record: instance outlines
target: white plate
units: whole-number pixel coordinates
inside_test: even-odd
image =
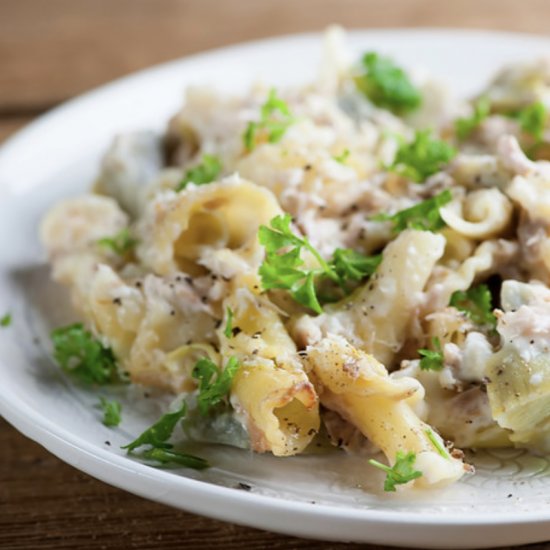
[[[550,462],[519,451],[496,452],[475,458],[479,473],[448,490],[410,495],[382,495],[373,493],[372,468],[364,468],[360,460],[340,454],[277,459],[228,448],[200,449],[216,466],[205,473],[158,470],[127,459],[119,448],[154,420],[158,413],[154,399],[144,411],[125,406],[123,425],[113,431],[103,427],[94,408],[97,398],[67,382],[49,358],[48,331],[68,319],[65,294],[49,282],[48,270],[36,236],[38,219],[58,197],[84,192],[92,182],[101,155],[115,132],[139,128],[161,129],[170,115],[179,107],[184,87],[194,83],[211,83],[228,90],[241,90],[257,77],[281,86],[311,79],[320,57],[321,41],[319,34],[279,38],[225,49],[166,64],[110,84],[52,111],[16,135],[0,151],[0,312],[12,310],[14,325],[0,332],[0,413],[26,435],[37,441],[61,459],[106,482],[142,496],[183,509],[237,523],[307,537],[422,547],[484,547],[550,540]],[[550,41],[543,38],[496,33],[442,30],[356,31],[350,41],[358,53],[369,48],[387,52],[405,64],[423,68],[447,80],[459,94],[470,93],[479,88],[490,73],[504,62],[550,53]],[[235,489],[239,482],[253,486],[251,491]]]

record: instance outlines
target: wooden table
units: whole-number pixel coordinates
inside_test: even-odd
[[[163,61],[210,48],[272,35],[323,29],[328,23],[337,22],[349,27],[391,27],[436,26],[471,27],[547,33],[550,19],[550,0],[540,0],[341,0],[0,0],[0,141],[44,111],[77,94],[126,73]],[[0,549],[127,548],[202,548],[245,549],[309,548],[332,549],[345,548],[345,544],[313,542],[269,533],[199,517],[147,501],[106,485],[66,465],[0,420]],[[547,548],[543,543],[529,548]]]

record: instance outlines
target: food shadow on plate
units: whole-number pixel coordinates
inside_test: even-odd
[[[51,280],[50,268],[45,262],[27,267],[13,270],[8,273],[8,284],[12,291],[10,298],[13,327],[16,336],[15,340],[29,365],[35,378],[44,383],[64,383],[64,377],[51,356],[50,332],[55,328],[76,321],[75,314],[71,306],[68,294],[61,286]]]

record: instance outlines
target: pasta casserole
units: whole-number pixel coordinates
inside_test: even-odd
[[[42,222],[41,233],[55,280],[68,287],[82,322],[54,330],[52,337],[56,361],[81,382],[93,386],[130,382],[177,395],[174,407],[126,448],[145,462],[204,468],[208,463],[169,441],[180,424],[187,439],[233,445],[285,458],[307,452],[321,438],[350,453],[366,452],[365,468],[385,472],[385,491],[446,486],[473,472],[461,449],[520,446],[541,454],[550,451],[550,183],[550,60],[532,60],[504,68],[471,100],[453,98],[439,83],[409,72],[381,52],[367,51],[356,61],[345,48],[343,32],[335,28],[326,34],[324,60],[318,78],[305,86],[283,89],[257,84],[238,97],[206,87],[189,87],[182,109],[171,118],[162,136],[145,130],[117,136],[106,153],[92,193],[55,204]],[[101,398],[107,426],[120,422],[120,404]]]

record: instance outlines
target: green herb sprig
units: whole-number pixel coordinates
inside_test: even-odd
[[[115,400],[108,400],[104,397],[100,397],[100,401],[98,407],[102,410],[103,414],[103,424],[108,427],[115,427],[119,425],[121,421],[121,412],[122,408],[120,403]]]
[[[414,139],[410,142],[403,141],[400,145],[397,151],[393,163],[387,169],[397,173],[417,183],[423,182],[432,175],[440,171],[456,154],[455,148],[445,141],[434,138],[430,130],[419,130],[415,132]]]
[[[293,298],[298,302],[310,308],[317,313],[321,313],[322,309],[317,297],[314,283],[317,276],[322,274],[337,283],[340,279],[334,268],[329,265],[307,239],[295,235],[290,227],[291,217],[288,213],[273,218],[270,223],[270,227],[260,226],[258,235],[260,244],[264,246],[266,253],[266,257],[259,269],[262,285],[265,290],[272,289],[283,289],[288,290]],[[301,255],[303,249],[311,253],[319,266],[313,269],[305,267]],[[279,254],[280,249],[290,248],[289,251]]]
[[[541,101],[537,101],[521,110],[515,115],[522,130],[526,133],[532,136],[537,144],[542,143],[544,132],[548,118],[548,113],[546,107]]]
[[[96,242],[100,246],[109,249],[116,254],[122,257],[132,251],[138,242],[131,234],[129,228],[123,228],[114,235],[101,238]]]
[[[414,111],[421,105],[422,99],[420,91],[413,85],[406,72],[390,59],[382,56],[375,52],[368,52],[362,57],[361,66],[363,74],[356,78],[356,84],[359,90],[364,93],[374,105],[389,110],[398,115],[402,115]]]
[[[334,156],[333,159],[337,162],[341,164],[345,164],[349,157],[351,153],[350,153],[349,149],[344,149],[344,151],[343,152],[339,154]]]
[[[198,395],[197,399],[199,412],[204,415],[208,414],[210,410],[225,400],[229,394],[232,384],[234,378],[241,365],[235,356],[231,356],[226,363],[225,368],[221,369],[212,361],[207,358],[202,358],[198,360],[193,369],[192,376],[199,382]]]
[[[0,318],[0,327],[5,328],[9,327],[11,325],[12,321],[12,316],[9,312],[5,314]]]
[[[443,369],[444,363],[444,359],[442,347],[439,338],[435,337],[432,340],[433,350],[427,349],[419,349],[418,352],[421,357],[420,364],[420,369],[427,371],[439,371]]]
[[[293,116],[286,102],[277,96],[276,88],[272,88],[265,103],[261,106],[260,120],[249,122],[243,136],[243,141],[245,148],[248,152],[252,151],[257,145],[257,140],[259,135],[264,135],[269,143],[276,143],[280,141],[288,128],[296,120]]]
[[[230,338],[232,336],[233,330],[233,317],[234,315],[232,309],[228,306],[226,309],[226,324],[223,331],[224,335],[226,338]]]
[[[480,125],[490,114],[491,105],[490,101],[487,97],[483,96],[476,101],[473,105],[473,114],[469,117],[458,118],[454,124],[456,137],[461,141],[466,140]]]
[[[209,467],[209,463],[205,459],[173,450],[173,445],[168,442],[172,435],[175,428],[187,412],[187,407],[184,401],[179,410],[164,415],[154,424],[143,432],[140,436],[130,443],[122,447],[129,453],[142,459],[154,461],[163,465],[170,464],[175,464],[201,470]],[[143,446],[150,447],[139,453],[134,453],[134,451]]]
[[[374,273],[382,261],[382,254],[378,254],[370,256],[366,256],[357,252],[352,249],[336,249],[333,254],[333,258],[331,263],[335,271],[342,281],[351,280],[359,281]]]
[[[384,213],[378,214],[372,217],[371,220],[376,221],[390,221],[394,223],[392,229],[394,233],[398,233],[406,229],[413,229],[431,231],[437,231],[445,227],[445,223],[440,214],[440,208],[451,201],[453,197],[451,191],[447,189],[431,198],[421,202],[409,208],[400,211],[392,215]]]
[[[188,170],[181,181],[176,188],[177,193],[178,192],[186,188],[189,183],[192,183],[198,186],[211,183],[216,180],[222,170],[222,165],[221,161],[218,157],[208,154],[204,154],[201,159],[200,163]]]
[[[307,238],[296,235],[291,228],[291,215],[285,214],[271,219],[269,227],[261,226],[258,234],[260,243],[266,249],[266,256],[259,269],[263,290],[279,289],[288,290],[294,300],[318,313],[323,312],[316,288],[316,280],[327,279],[337,284],[343,291],[347,291],[346,283],[350,280],[359,280],[374,273],[381,260],[381,255],[367,257],[349,249],[336,249],[330,261],[326,261],[312,245]],[[310,253],[315,259],[317,266],[312,268],[306,266],[301,254],[304,250]]]
[[[55,329],[51,335],[54,348],[54,357],[63,370],[78,378],[82,383],[103,385],[121,381],[121,376],[118,370],[115,357],[111,349],[104,346],[79,322],[68,326]]]
[[[449,305],[454,307],[463,312],[475,323],[479,325],[487,325],[492,329],[496,328],[497,320],[493,312],[492,299],[491,292],[486,284],[480,284],[465,291],[455,291],[452,295],[450,299]]]
[[[432,429],[428,428],[424,432],[440,456],[446,459],[449,459],[449,453],[442,444]]]
[[[416,454],[412,452],[405,453],[399,450],[396,455],[395,464],[391,467],[381,463],[373,459],[369,460],[370,464],[386,472],[386,478],[384,484],[384,490],[387,492],[396,492],[396,485],[405,484],[422,476],[422,472],[415,470],[414,466],[416,459]]]

